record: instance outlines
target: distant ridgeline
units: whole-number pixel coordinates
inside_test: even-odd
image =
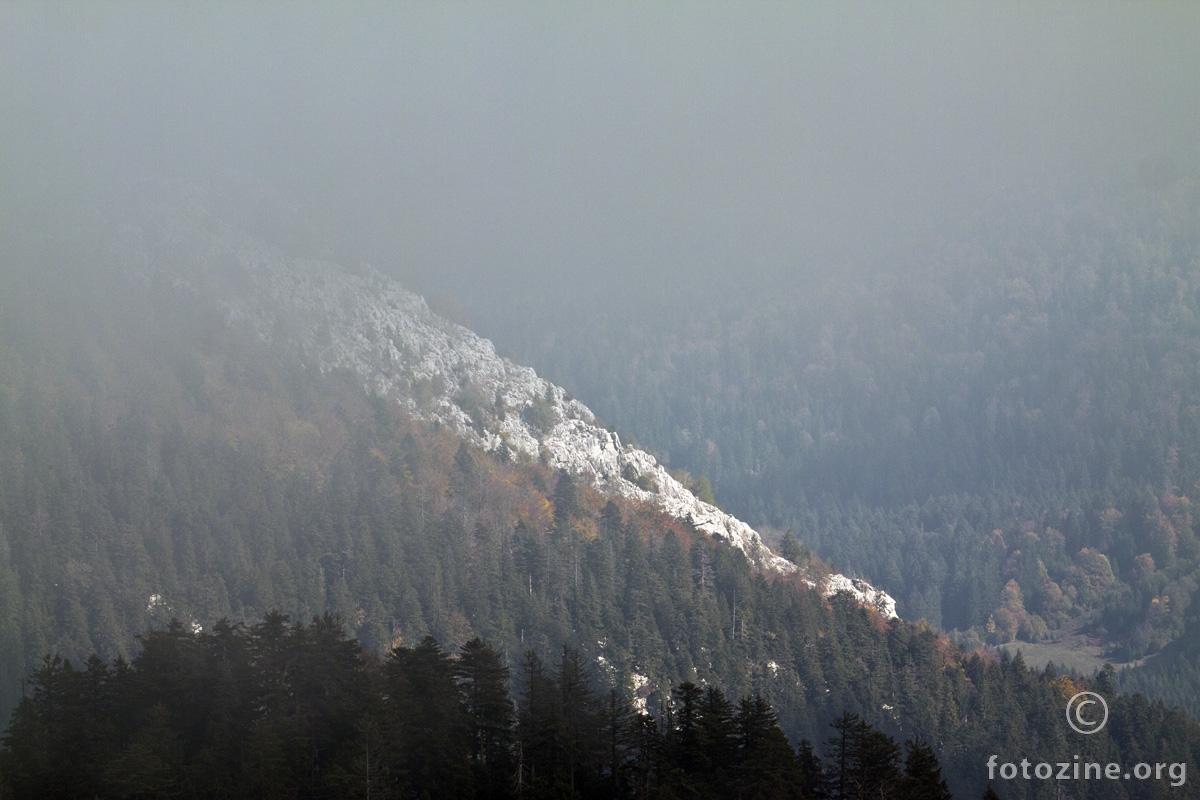
[[[1112,728],[1081,743],[1062,719],[1065,700],[1086,683],[959,649],[928,627],[894,618],[862,587],[831,595],[826,567],[800,551],[789,571],[752,535],[730,522],[723,537],[703,529],[725,517],[677,515],[657,467],[606,478],[633,486],[616,492],[554,460],[492,447],[364,386],[360,370],[321,363],[280,318],[266,337],[251,316],[233,314],[166,268],[187,238],[163,236],[154,248],[109,247],[92,233],[21,243],[0,279],[0,688],[10,709],[27,689],[29,700],[5,746],[14,754],[21,734],[53,722],[54,685],[86,686],[88,681],[53,661],[35,674],[48,652],[83,666],[93,652],[110,662],[87,667],[100,684],[122,674],[121,656],[141,673],[152,642],[169,642],[196,665],[195,680],[204,680],[221,636],[247,647],[273,629],[329,643],[332,659],[371,660],[396,648],[417,648],[430,635],[451,653],[481,636],[513,673],[528,650],[554,669],[568,645],[602,696],[614,688],[623,701],[652,713],[668,728],[672,686],[719,687],[727,698],[763,697],[792,741],[825,742],[831,722],[850,712],[893,740],[930,742],[951,788],[965,798],[982,794],[988,755],[1178,761],[1200,752],[1200,729],[1185,715],[1136,697],[1111,697]],[[163,709],[143,704],[105,770],[105,781],[157,764],[140,791],[148,795],[185,758],[216,758],[185,749],[209,734],[173,713],[166,698]],[[343,621],[293,629],[264,618],[272,608],[304,621],[331,611]],[[263,738],[317,723],[311,716],[261,724]],[[276,696],[295,701],[310,692],[285,670]],[[478,408],[482,440],[492,418],[515,412],[494,400]],[[360,744],[374,723],[360,720],[334,734]],[[292,759],[294,751],[265,739],[256,744],[269,758]],[[217,623],[222,617],[251,626],[248,640]],[[431,378],[426,382],[430,401],[454,390]],[[164,629],[139,646],[135,638],[150,627]],[[188,258],[220,257],[187,246]],[[129,270],[130,251],[146,262]],[[342,626],[359,644],[341,643]],[[227,701],[213,694],[213,715]]]

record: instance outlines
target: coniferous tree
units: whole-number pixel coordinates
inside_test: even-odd
[[[746,800],[783,800],[805,798],[809,796],[805,791],[806,782],[800,759],[792,749],[778,723],[775,712],[760,694],[752,698],[746,697],[739,702],[736,718],[737,742],[736,775],[732,782],[733,794]]]
[[[559,689],[562,751],[567,785],[572,793],[587,786],[597,777],[603,743],[600,732],[597,698],[590,679],[578,650],[564,646],[557,669],[556,682]]]
[[[664,771],[666,756],[664,741],[657,720],[650,714],[641,713],[634,716],[631,726],[630,737],[631,756],[630,775],[631,796],[639,800],[646,800],[653,796]]]
[[[507,797],[512,791],[512,778],[515,768],[514,752],[515,740],[515,710],[508,689],[508,670],[495,650],[477,637],[462,646],[455,669],[464,700],[471,759],[476,773],[476,796],[482,799]]]
[[[698,724],[697,739],[699,758],[698,770],[703,775],[709,792],[725,795],[729,792],[733,776],[730,771],[735,769],[739,759],[740,730],[735,719],[734,707],[718,687],[707,686],[698,704]]]
[[[609,797],[625,797],[631,770],[631,757],[636,745],[635,725],[637,716],[627,698],[614,685],[604,697],[600,718],[601,745],[604,750],[604,780],[600,783]]]
[[[31,694],[21,700],[3,737],[3,764],[6,780],[16,795],[37,798],[84,796],[97,777],[90,774],[89,743],[81,740],[78,724],[89,716],[83,705],[86,699],[81,690],[82,678],[67,660],[46,656],[41,667],[27,682]]]
[[[672,689],[673,706],[668,721],[666,745],[669,764],[675,768],[671,778],[686,787],[687,791],[700,792],[706,760],[702,747],[701,730],[701,706],[704,689],[690,682],[685,682]]]
[[[800,783],[807,795],[814,800],[824,800],[829,797],[828,786],[825,772],[820,759],[809,740],[803,739],[799,744],[797,753],[800,778]]]
[[[900,785],[902,775],[899,765],[900,748],[890,736],[868,725],[857,745],[856,759],[851,775],[851,781],[855,787],[855,797],[866,799],[880,796],[892,787]]]
[[[468,760],[471,744],[460,695],[454,677],[454,665],[432,637],[427,636],[415,649],[397,647],[389,655],[384,667],[384,677],[389,699],[388,733],[393,751],[392,776],[397,789],[403,794],[419,797],[427,791],[432,795],[450,793],[462,796],[470,791],[471,773],[462,767]]]
[[[827,752],[826,779],[829,796],[834,800],[845,800],[853,796],[853,788],[852,774],[855,765],[857,742],[867,727],[856,714],[847,712],[830,724],[836,733],[826,741]]]
[[[535,651],[528,650],[522,660],[521,666],[518,714],[519,747],[518,794],[523,797],[551,797],[568,789],[561,767],[565,746],[562,735],[561,704],[557,684]]]
[[[830,795],[837,800],[859,800],[876,797],[901,783],[901,774],[898,764],[900,749],[890,737],[849,712],[830,724],[836,732],[827,742],[830,758],[829,767],[831,771],[829,779]]]
[[[560,470],[558,476],[553,498],[554,516],[556,528],[561,532],[569,526],[571,518],[579,514],[579,507],[578,492],[574,478],[570,473],[564,470]]]
[[[937,758],[931,747],[926,743],[910,739],[904,743],[908,753],[905,759],[904,774],[897,800],[951,800],[951,795],[945,780],[941,777],[941,768]]]

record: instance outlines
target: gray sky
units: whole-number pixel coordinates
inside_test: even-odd
[[[0,165],[6,209],[26,198],[150,172],[202,175],[227,168],[251,171],[321,220],[345,257],[364,258],[423,292],[443,292],[476,303],[502,294],[645,281],[737,281],[850,262],[870,263],[953,227],[999,197],[1126,178],[1149,159],[1194,171],[1200,149],[1200,3],[508,3],[482,4],[4,3],[0,7]]]

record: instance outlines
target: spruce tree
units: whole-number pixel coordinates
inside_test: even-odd
[[[635,712],[628,700],[620,690],[614,685],[603,699],[600,721],[602,743],[606,764],[604,768],[608,796],[615,797],[624,796],[629,777],[629,764],[630,752],[634,745]]]
[[[825,772],[820,759],[809,740],[803,738],[798,747],[798,765],[800,776],[800,783],[808,797],[814,800],[824,800],[829,797],[828,786]]]
[[[555,527],[562,533],[569,525],[572,518],[580,513],[577,488],[573,476],[565,470],[560,470],[555,488],[553,499]]]
[[[564,646],[557,670],[556,681],[559,689],[561,730],[566,781],[572,792],[589,784],[597,764],[601,742],[597,698],[579,650]]]
[[[952,800],[946,781],[941,777],[941,768],[936,755],[928,744],[910,739],[906,741],[907,755],[905,760],[904,775],[898,800]]]
[[[829,795],[833,800],[845,800],[853,795],[853,786],[851,774],[855,764],[857,743],[867,726],[856,714],[847,712],[830,724],[836,733],[826,741],[827,749],[826,782]]]
[[[900,749],[891,737],[863,721],[856,714],[846,713],[831,724],[836,733],[827,741],[829,758],[829,790],[833,800],[844,800],[879,796],[900,783],[902,776],[898,765]]]
[[[700,731],[701,705],[703,698],[703,689],[691,682],[683,682],[672,690],[674,705],[670,728],[668,732],[668,744],[671,761],[686,772],[694,774],[699,772],[705,762]]]
[[[640,800],[651,797],[660,782],[664,769],[666,757],[664,740],[656,720],[651,714],[639,713],[632,718],[630,733],[631,761],[630,767],[632,796]]]
[[[699,704],[698,744],[701,761],[700,769],[711,792],[719,794],[727,794],[732,777],[731,773],[738,759],[739,730],[736,724],[733,705],[718,687],[707,686]]]
[[[464,700],[471,760],[476,774],[477,798],[503,798],[511,792],[512,777],[515,767],[514,753],[515,739],[515,710],[508,688],[508,669],[494,649],[477,637],[462,645],[455,671]]]
[[[745,697],[739,703],[735,721],[737,733],[736,777],[733,784],[739,797],[748,800],[786,799],[807,797],[804,792],[805,780],[800,760],[792,749],[778,723],[774,710],[760,694],[752,698]]]
[[[856,789],[858,797],[869,798],[884,796],[887,791],[901,783],[902,775],[899,765],[900,748],[890,736],[868,725],[862,734],[858,743],[854,768],[851,774],[851,779]]]
[[[420,797],[423,792],[444,796],[468,794],[471,774],[463,769],[470,751],[469,735],[459,691],[454,679],[454,666],[435,640],[428,636],[414,649],[396,648],[389,655],[383,669],[389,704],[387,729],[393,751],[392,776],[397,789],[404,795]]]
[[[544,794],[548,795],[565,784],[561,779],[560,763],[563,746],[561,731],[561,707],[556,683],[535,651],[529,649],[522,659],[519,680],[518,705],[518,791],[522,796]]]

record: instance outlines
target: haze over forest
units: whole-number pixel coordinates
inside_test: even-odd
[[[366,260],[423,295],[447,295],[478,318],[503,318],[503,308],[589,295],[593,302],[631,299],[653,288],[655,301],[670,302],[677,291],[711,289],[710,298],[736,287],[853,270],[887,270],[987,217],[997,206],[1051,207],[1065,196],[1136,179],[1139,170],[1195,171],[1200,113],[1193,80],[1200,71],[1200,9],[1181,3],[1011,3],[601,4],[567,8],[544,4],[181,5],[6,3],[1,11],[0,78],[6,217],[41,196],[54,203],[149,174],[201,178],[229,168],[254,174],[307,216],[342,261]]]
[[[884,749],[882,785],[900,786],[900,741],[921,769],[894,798],[928,797],[940,763],[955,795],[979,797],[986,754],[1043,748],[1067,759],[1077,743],[1062,728],[1060,699],[1090,688],[1113,698],[1115,728],[1090,741],[1094,757],[1191,759],[1200,746],[1200,190],[1200,6],[1194,3],[194,4],[4,2],[0,12],[0,720],[18,705],[0,749],[0,793],[61,779],[60,794],[126,793],[151,781],[202,781],[210,794],[301,785],[436,794],[458,780],[464,796],[514,796],[506,758],[545,744],[539,790],[556,797],[580,769],[580,796],[651,796],[696,779],[731,788],[754,774],[769,797],[844,797],[846,767],[825,738],[832,722]],[[430,716],[402,688],[435,675],[446,716],[501,729],[495,763],[455,738],[440,777],[412,773]],[[737,749],[737,774],[698,770],[687,727],[665,711],[675,697],[725,733],[756,725],[771,747]],[[485,664],[497,718],[484,723],[466,692],[469,663]],[[108,721],[102,695],[76,691],[81,676],[141,705]],[[99,713],[84,768],[70,768],[80,720]],[[214,677],[201,654],[240,653],[237,669]],[[375,719],[382,719],[387,763],[371,761]],[[583,691],[577,707],[555,707],[570,685]],[[679,769],[639,756],[662,746]],[[314,689],[333,682],[346,689],[338,703]],[[562,748],[563,725],[591,731]]]

